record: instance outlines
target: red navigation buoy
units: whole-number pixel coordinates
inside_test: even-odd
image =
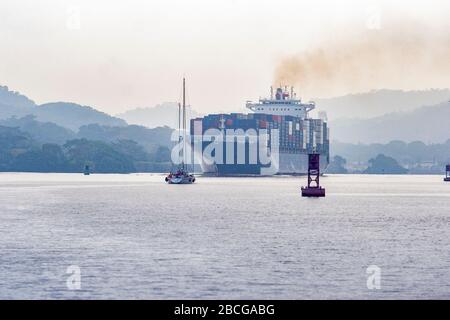
[[[300,188],[302,192],[302,197],[325,197],[325,189],[321,187],[319,183],[320,171],[320,154],[309,154],[308,169],[308,186]]]

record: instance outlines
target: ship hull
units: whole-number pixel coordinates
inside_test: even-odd
[[[267,168],[268,167],[257,164],[207,164],[203,162],[201,166],[203,173],[208,175],[225,176],[255,176],[266,175],[260,170],[263,168]],[[293,154],[280,152],[279,161],[279,165],[273,174],[282,175],[306,175],[308,168],[308,154]],[[322,174],[325,171],[328,165],[328,155],[323,153],[320,157],[320,170]]]

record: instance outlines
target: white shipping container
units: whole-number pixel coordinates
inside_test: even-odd
[[[323,142],[322,136],[323,126],[319,127],[317,127],[315,132],[316,136],[316,141],[318,144],[322,144]]]

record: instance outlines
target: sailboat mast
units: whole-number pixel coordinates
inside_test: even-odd
[[[186,115],[185,88],[185,79],[183,76],[183,169],[185,169],[186,151],[186,141],[185,143],[186,137]]]
[[[180,144],[182,136],[181,129],[181,105],[182,104],[178,103],[178,131],[179,137],[178,141]]]

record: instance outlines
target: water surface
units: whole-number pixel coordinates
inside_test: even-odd
[[[305,177],[223,178],[200,177],[194,185],[165,185],[162,175],[141,174],[123,175],[103,175],[2,173],[0,180],[0,299],[96,298],[117,299],[153,298],[200,299],[311,299],[450,298],[450,183],[445,184],[440,176],[402,176],[330,175],[322,179],[322,185],[326,187],[327,197],[320,199],[301,198],[299,191]],[[366,268],[372,264],[381,268],[381,290],[368,290]],[[68,290],[66,268],[72,265],[79,266],[81,271],[81,290]]]

